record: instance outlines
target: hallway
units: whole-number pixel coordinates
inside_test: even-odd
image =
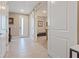
[[[14,38],[13,37],[12,42],[10,42],[8,50],[6,54],[5,58],[47,58],[48,57],[48,53],[46,48],[43,47],[35,41],[31,40],[33,39],[25,38]]]
[[[55,58],[70,58],[72,54],[72,58],[79,56],[79,54],[73,53],[70,51],[73,50],[79,52],[79,47],[77,49],[77,45],[79,46],[79,2],[77,1],[54,1],[50,0],[52,1],[0,1],[0,58],[50,58],[48,57]],[[11,43],[10,41],[11,39]],[[73,47],[74,45],[74,49]],[[24,38],[25,37],[27,38]]]

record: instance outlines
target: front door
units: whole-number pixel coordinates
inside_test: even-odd
[[[22,15],[21,14],[19,21],[19,36],[22,37],[28,37],[28,16]]]

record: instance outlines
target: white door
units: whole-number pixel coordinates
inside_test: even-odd
[[[20,37],[28,37],[28,32],[29,34],[28,29],[28,17],[29,16],[21,15],[19,20],[20,20],[19,24],[20,30],[19,28],[19,33]]]
[[[7,47],[7,45],[8,41],[7,43],[8,39],[7,35],[8,33],[8,28],[7,30],[8,26],[8,8],[7,10],[8,6],[7,8],[7,2],[2,2],[1,0],[0,5],[0,57],[3,57],[5,55]]]
[[[49,56],[56,58],[62,58],[69,57],[69,47],[70,47],[76,44],[77,43],[76,39],[77,41],[77,12],[76,14],[77,8],[77,2],[73,2],[63,1],[65,2],[61,1],[62,2],[57,1],[59,2],[48,2],[48,23],[49,21],[48,26],[48,39],[49,37],[48,42],[48,52]]]

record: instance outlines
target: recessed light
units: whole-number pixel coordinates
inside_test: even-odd
[[[57,1],[51,1],[52,5],[53,4]]]
[[[3,11],[5,9],[7,8],[4,6],[2,6]]]
[[[7,8],[4,6],[0,6],[0,9],[5,10]]]
[[[24,10],[22,9],[19,11],[24,12]]]
[[[43,13],[46,13],[46,10],[43,10]]]

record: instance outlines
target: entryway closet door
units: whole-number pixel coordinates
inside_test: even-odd
[[[62,58],[69,57],[69,48],[72,46],[77,44],[77,40],[76,42],[77,38],[77,2],[69,1],[71,2],[65,1],[59,2],[61,1],[54,2],[50,1],[52,2],[48,2],[48,22],[49,20],[48,27],[48,52],[49,56],[56,58]]]

